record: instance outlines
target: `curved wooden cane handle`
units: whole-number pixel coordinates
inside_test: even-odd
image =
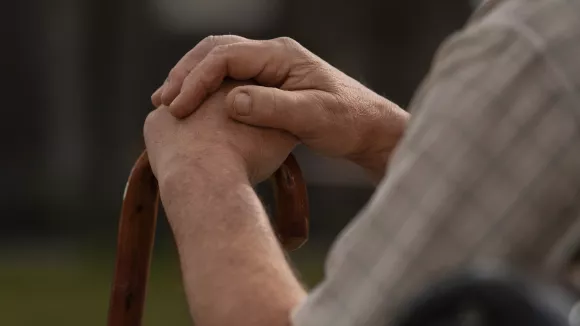
[[[140,326],[142,318],[155,233],[159,199],[159,192],[157,182],[151,170],[146,152],[143,152],[136,162],[131,172],[125,189],[118,232],[116,264],[110,298],[108,321],[108,326]],[[283,246],[288,250],[293,250],[299,248],[308,238],[308,201],[305,183],[298,163],[291,154],[270,179],[272,181],[276,200],[276,213],[274,217],[274,227]]]

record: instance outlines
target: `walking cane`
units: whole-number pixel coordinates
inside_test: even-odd
[[[123,200],[118,233],[116,263],[110,298],[108,321],[108,326],[140,326],[142,318],[145,299],[147,282],[154,240],[159,198],[159,192],[157,182],[151,170],[146,152],[143,152],[136,162],[131,172],[127,183]],[[273,223],[278,237],[285,249],[290,250],[298,249],[308,238],[308,203],[305,183],[299,165],[291,153],[283,164],[270,179],[273,185],[276,207]]]

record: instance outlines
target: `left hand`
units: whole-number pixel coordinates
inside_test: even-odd
[[[286,132],[273,129],[260,128],[246,125],[232,120],[226,112],[226,95],[235,86],[243,85],[243,83],[226,82],[220,89],[206,100],[192,116],[179,120],[172,116],[167,107],[162,106],[149,114],[144,124],[144,136],[150,162],[154,173],[161,184],[167,178],[195,168],[200,169],[205,173],[209,171],[219,174],[232,172],[237,173],[252,183],[257,183],[269,177],[283,162],[297,143],[296,138]]]

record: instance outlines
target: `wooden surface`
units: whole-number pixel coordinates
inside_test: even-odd
[[[159,195],[157,182],[151,170],[146,153],[143,153],[136,162],[130,175],[125,191],[119,226],[115,272],[111,291],[108,322],[108,326],[137,326],[141,324],[146,293],[146,288],[154,240],[159,199]]]
[[[274,218],[274,226],[280,241],[286,250],[295,250],[302,246],[308,238],[309,230],[309,211],[308,198],[306,186],[301,170],[294,156],[291,154],[271,178],[273,185],[276,206]]]

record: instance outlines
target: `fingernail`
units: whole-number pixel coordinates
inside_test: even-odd
[[[236,114],[242,116],[246,116],[250,115],[251,111],[251,97],[246,93],[241,92],[236,95],[234,99],[234,107]]]

